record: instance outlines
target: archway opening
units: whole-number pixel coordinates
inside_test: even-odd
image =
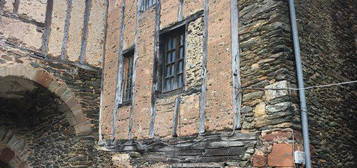
[[[0,162],[0,168],[11,168],[9,165],[1,161]]]
[[[69,123],[73,119],[71,111],[67,105],[57,96],[42,86],[30,80],[18,77],[10,76],[0,78],[0,129],[7,130],[0,134],[0,144],[3,143],[13,150],[17,156],[13,158],[20,158],[25,162],[32,167],[50,167],[54,166],[61,167],[70,167],[68,160],[71,158],[70,154],[75,150],[74,148],[77,141],[74,127]],[[9,161],[9,166],[2,162],[0,168],[8,166],[15,167]]]

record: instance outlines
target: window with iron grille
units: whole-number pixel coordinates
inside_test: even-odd
[[[131,103],[132,95],[132,86],[133,70],[133,66],[134,50],[130,50],[123,55],[124,59],[123,64],[124,71],[123,72],[123,96],[122,101],[123,99],[123,104],[129,104]]]
[[[162,50],[161,51],[163,68],[162,69],[162,91],[167,92],[183,88],[184,84],[184,70],[185,48],[185,27],[184,26],[168,32],[160,36],[161,46]]]
[[[148,9],[156,4],[156,0],[142,0],[141,3],[141,8],[140,6],[141,11],[144,11]]]

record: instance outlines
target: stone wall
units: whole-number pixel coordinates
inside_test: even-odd
[[[7,120],[2,116],[0,120],[1,134],[0,139],[0,162],[8,164],[13,167],[27,166],[32,167],[111,167],[111,157],[109,153],[97,150],[98,135],[101,77],[101,65],[104,48],[107,7],[107,1],[65,1],[51,0],[45,1],[19,0],[0,0],[0,94],[2,107],[13,107],[12,111],[7,113],[11,117]],[[15,113],[26,112],[36,118],[38,113],[43,114],[41,122],[30,126],[24,126],[22,130],[13,128],[19,123],[29,123],[25,115],[21,121],[14,119]],[[28,81],[43,89],[39,92],[48,94],[36,94],[26,100],[28,104],[21,105],[19,101],[8,96],[22,97],[32,93],[32,87],[22,87],[25,83],[21,81]],[[8,83],[8,78],[17,77],[12,82]],[[26,151],[21,150],[23,143],[26,147]],[[7,153],[17,153],[13,157]],[[7,121],[16,121],[16,123],[7,123]],[[40,107],[32,107],[37,103]],[[7,158],[3,156],[11,156]]]
[[[297,3],[298,20],[304,71],[306,86],[322,85],[326,84],[344,82],[357,79],[356,70],[357,67],[356,58],[355,32],[353,30],[356,24],[356,3],[352,1],[319,1],[299,0]],[[354,147],[356,146],[356,128],[357,110],[356,103],[357,99],[356,88],[356,84],[317,89],[307,90],[307,97],[308,103],[311,140],[311,146],[313,163],[315,167],[356,167],[356,151]]]
[[[95,136],[77,136],[74,127],[69,124],[67,112],[69,109],[59,98],[54,96],[43,87],[37,86],[38,88],[33,90],[29,93],[23,94],[23,99],[1,99],[2,107],[0,131],[0,142],[9,148],[16,152],[15,157],[8,161],[9,165],[16,167],[21,167],[15,165],[22,164],[31,167],[51,167],[55,166],[62,167],[106,167],[110,165],[110,160],[103,153],[94,149],[96,138]]]

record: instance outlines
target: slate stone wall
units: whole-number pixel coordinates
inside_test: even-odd
[[[357,79],[357,59],[355,38],[356,32],[356,3],[353,1],[337,1],[333,0],[327,1],[298,0],[297,3],[298,20],[305,81],[307,86],[319,85],[349,81]],[[356,135],[357,105],[356,107],[357,96],[356,92],[357,86],[353,84],[319,89],[307,90],[307,97],[308,103],[313,165],[316,167],[356,167],[356,152],[355,148],[357,140]]]
[[[5,82],[10,77],[14,77],[19,84],[11,87],[16,90],[23,87],[21,81],[31,81],[43,89],[30,97],[31,90],[17,93],[21,96],[27,96],[26,103],[22,106],[19,100],[11,100],[2,94],[1,103],[3,108],[11,106],[13,110],[0,117],[0,159],[2,163],[6,163],[13,167],[111,167],[111,155],[107,152],[97,150],[99,118],[99,110],[101,78],[101,70],[100,66],[104,43],[103,44],[106,13],[106,1],[95,2],[87,9],[92,11],[89,20],[87,39],[81,39],[81,34],[84,30],[80,29],[84,22],[79,15],[84,15],[83,10],[76,10],[71,13],[65,1],[48,1],[44,3],[37,1],[20,1],[0,0],[0,81]],[[17,130],[16,125],[20,123],[31,123],[32,118],[40,118],[36,113],[42,113],[41,121],[29,126],[25,125]],[[85,0],[81,3],[72,4],[75,10],[85,6]],[[84,62],[80,63],[79,58],[81,53],[86,55]],[[70,13],[73,17],[70,24],[65,21]],[[26,114],[17,116],[19,112],[27,112],[32,117],[28,119]],[[82,41],[89,41],[86,49],[82,48]],[[80,30],[72,31],[77,23]],[[2,84],[0,91],[8,87]],[[14,156],[5,154],[7,153],[15,153]],[[60,58],[63,53],[65,59]],[[16,117],[23,119],[16,121]],[[37,103],[39,107],[33,107]],[[12,156],[7,158],[2,156]],[[70,29],[65,31],[66,27]],[[69,43],[64,45],[65,41]]]

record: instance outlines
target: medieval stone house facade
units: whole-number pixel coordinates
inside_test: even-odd
[[[288,0],[0,0],[0,168],[61,167],[124,167],[220,168],[253,167],[303,167],[303,164],[295,164],[298,151],[304,151],[300,116],[301,108],[299,100],[292,34]],[[357,80],[357,48],[356,3],[352,0],[295,0],[305,83],[307,87]],[[311,157],[313,167],[355,167],[357,154],[356,146],[357,94],[355,84],[305,89],[308,107]]]

